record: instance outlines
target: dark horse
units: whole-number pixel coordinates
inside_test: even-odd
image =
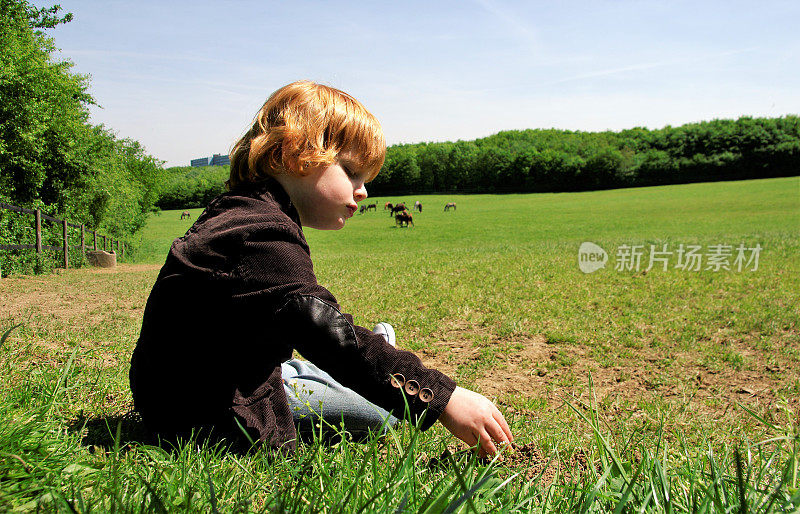
[[[448,211],[451,207],[454,210],[456,210],[456,203],[454,202],[449,202],[451,203],[447,203],[444,208],[444,211]]]
[[[422,203],[418,201],[415,201],[413,209],[416,210],[418,210],[421,214],[422,210]]]
[[[405,210],[395,215],[396,224],[400,226],[401,228],[405,226],[409,226],[409,224],[414,227],[413,216],[409,211]]]
[[[390,208],[390,216],[392,216],[396,214],[404,211],[407,210],[407,209],[404,203],[400,203]]]
[[[372,203],[367,205],[366,204],[366,209],[369,210],[377,210],[377,205],[376,203]]]
[[[183,211],[181,215],[181,220],[186,219],[191,219],[191,215],[189,211]]]

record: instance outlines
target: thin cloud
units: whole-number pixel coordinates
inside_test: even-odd
[[[750,47],[742,49],[703,55],[664,60],[655,62],[635,64],[593,71],[543,82],[510,84],[506,86],[463,90],[464,93],[478,93],[524,89],[529,90],[533,87],[545,87],[594,78],[611,76],[619,74],[665,67],[671,67],[692,64],[755,51],[760,47]]]
[[[487,11],[494,15],[502,21],[527,44],[533,48],[539,47],[539,41],[535,31],[525,24],[521,22],[519,17],[514,15],[511,10],[499,2],[491,0],[474,0]]]
[[[554,85],[583,79],[607,76],[634,71],[638,71],[662,67],[692,64],[718,58],[755,51],[759,47],[752,47],[744,49],[735,50],[695,57],[667,60],[656,62],[631,65],[592,72],[564,78],[542,84],[546,85]]]

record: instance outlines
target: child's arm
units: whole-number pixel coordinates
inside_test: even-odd
[[[357,326],[350,315],[343,312],[330,291],[318,284],[314,273],[309,250],[299,226],[277,220],[271,221],[262,215],[227,224],[248,235],[240,247],[240,256],[231,273],[233,299],[240,307],[240,318],[254,321],[253,329],[263,326],[264,335],[248,337],[251,354],[264,345],[259,351],[267,357],[276,358],[291,347],[332,376],[335,380],[398,417],[402,417],[407,405],[411,419],[424,431],[436,422],[447,405],[456,386],[453,380],[435,369],[426,367],[414,353],[392,347],[379,335],[364,327]]]
[[[234,298],[246,299],[252,310],[272,320],[269,341],[274,343],[283,342],[293,347],[344,385],[353,389],[372,402],[401,417],[407,401],[412,421],[427,413],[419,428],[426,429],[438,419],[457,437],[471,445],[480,441],[482,455],[497,453],[493,441],[510,442],[513,437],[502,415],[492,403],[482,395],[457,387],[454,381],[436,370],[424,366],[418,357],[409,352],[393,348],[380,336],[363,327],[356,326],[349,315],[342,313],[333,295],[317,283],[307,246],[299,228],[286,223],[264,223],[249,227],[238,265],[234,267],[239,289],[234,291]],[[394,381],[392,377],[401,377],[399,381],[414,384],[418,392],[428,389],[427,399],[421,399],[419,394]]]
[[[481,394],[457,386],[439,420],[452,434],[471,446],[480,443],[479,453],[481,457],[497,454],[497,449],[493,441],[500,443],[511,443],[514,438],[506,421],[495,405]]]

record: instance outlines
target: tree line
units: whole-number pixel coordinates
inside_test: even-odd
[[[800,119],[796,114],[777,118],[742,117],[736,120],[721,119],[653,130],[639,127],[618,132],[588,132],[546,129],[504,131],[485,138],[468,141],[395,145],[388,150],[383,169],[373,182],[370,189],[373,194],[480,192],[540,192],[573,191],[694,182],[774,177],[800,174]]]
[[[653,130],[639,127],[618,132],[588,132],[546,129],[504,131],[488,137],[471,141],[406,144],[389,146],[382,171],[367,188],[371,195],[391,195],[416,193],[537,192],[576,191],[708,181],[735,180],[800,175],[800,116],[788,115],[776,118],[741,117],[735,120],[721,119]],[[157,205],[163,209],[172,209],[203,206],[216,195],[224,191],[223,183],[229,174],[227,165],[201,168],[172,167]]]
[[[225,191],[224,183],[229,177],[229,165],[218,165],[214,166],[190,167],[176,167],[168,168],[161,186],[161,192],[156,205],[162,209],[179,209],[203,207],[209,203],[214,197]]]
[[[72,72],[72,62],[55,58],[55,42],[45,31],[72,20],[72,14],[61,15],[59,6],[39,8],[24,0],[0,0],[0,201],[32,209],[40,208],[46,213],[124,240],[143,226],[149,213],[155,209],[164,172],[162,162],[148,155],[138,142],[117,137],[109,128],[89,123],[89,107],[96,102],[88,92],[89,77]],[[27,216],[0,209],[0,244],[23,244],[31,242],[31,223]],[[4,252],[0,256],[3,272],[28,272],[45,265],[30,252]]]

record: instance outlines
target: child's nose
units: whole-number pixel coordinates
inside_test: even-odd
[[[366,189],[364,185],[362,184],[361,186],[354,191],[354,198],[356,202],[359,202],[367,198],[368,194]]]

